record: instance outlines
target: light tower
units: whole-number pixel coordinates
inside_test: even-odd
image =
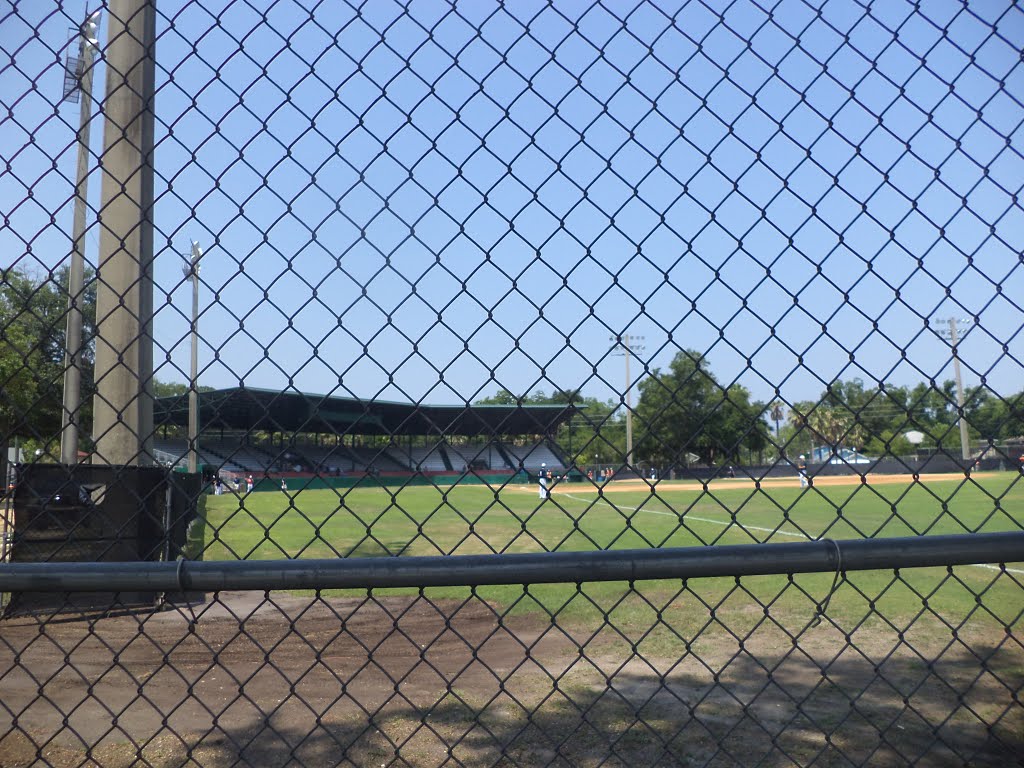
[[[188,471],[193,474],[199,472],[197,447],[198,433],[198,333],[200,260],[203,254],[202,249],[194,240],[191,245],[191,259],[181,266],[185,280],[192,283],[191,346],[190,380],[189,387],[188,442]]]
[[[961,443],[962,459],[967,462],[971,458],[968,426],[964,414],[965,396],[962,379],[958,346],[960,338],[958,332],[958,323],[968,326],[972,323],[971,319],[950,317],[939,322],[948,322],[948,330],[940,330],[938,334],[950,342],[953,365],[959,416],[959,427]]]
[[[81,391],[82,345],[85,231],[88,188],[90,131],[92,112],[92,91],[94,55],[98,46],[98,26],[101,12],[96,11],[86,17],[78,32],[79,51],[77,57],[67,54],[63,100],[74,102],[80,100],[80,122],[77,136],[78,146],[75,196],[72,227],[72,248],[69,261],[68,278],[68,305],[65,353],[61,445],[61,462],[66,465],[77,464]]]
[[[611,354],[625,357],[625,394],[626,416],[626,466],[631,470],[634,464],[632,429],[631,381],[630,370],[630,356],[645,351],[644,336],[633,336],[627,334],[609,337],[609,341],[614,342]]]

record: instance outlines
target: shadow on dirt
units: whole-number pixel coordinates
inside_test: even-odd
[[[604,627],[583,636],[532,616],[502,617],[483,600],[428,600],[422,597],[315,599],[255,592],[213,594],[195,625],[184,610],[131,614],[57,623],[20,616],[0,624],[0,677],[4,692],[0,720],[0,765],[77,765],[90,760],[103,765],[179,765],[189,760],[208,767],[234,764],[285,765],[610,765],[1007,765],[1022,755],[1024,724],[1019,698],[1024,681],[1021,646],[1005,635],[962,635],[956,643],[907,642],[875,633],[848,640],[821,625],[794,643],[753,635],[740,648],[726,628],[711,629],[680,654],[645,655]]]

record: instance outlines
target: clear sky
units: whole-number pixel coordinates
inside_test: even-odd
[[[158,2],[156,361],[163,381],[187,378],[190,293],[180,270],[191,237],[204,246],[200,361],[203,384],[239,385],[438,403],[464,403],[495,392],[578,387],[599,398],[620,396],[624,361],[610,354],[609,335],[643,335],[645,348],[631,368],[635,379],[687,347],[705,353],[721,382],[740,381],[758,398],[812,399],[835,378],[904,384],[951,377],[948,344],[935,333],[935,318],[977,317],[960,349],[968,386],[982,381],[1003,395],[1024,389],[1024,219],[1019,198],[1024,171],[1024,12],[1010,2],[752,2],[458,3]],[[39,270],[53,269],[68,253],[78,105],[59,103],[67,35],[86,13],[80,2],[0,5],[0,209],[0,260]],[[86,256],[95,263],[98,227],[93,215]],[[90,200],[98,206],[100,175],[93,172]],[[92,144],[101,148],[102,122],[96,119]]]

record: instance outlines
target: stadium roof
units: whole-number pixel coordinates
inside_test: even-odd
[[[202,429],[251,430],[287,432],[323,432],[368,435],[416,435],[443,434],[471,436],[485,434],[547,434],[579,410],[580,406],[566,405],[470,405],[440,406],[364,400],[313,394],[242,387],[199,392],[199,420]],[[188,422],[188,393],[154,399],[154,423],[158,426],[186,426]]]

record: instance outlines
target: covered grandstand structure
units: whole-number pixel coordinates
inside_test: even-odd
[[[564,457],[554,438],[557,428],[580,410],[576,405],[432,405],[370,400],[245,387],[207,391],[199,393],[199,434],[197,450],[207,473],[254,473],[263,478],[296,476],[333,477],[360,475],[464,475],[468,473],[507,474],[534,472],[544,464],[557,469],[565,467]],[[180,465],[187,453],[188,393],[155,399],[154,418],[158,436],[155,442],[156,458],[167,465]]]

